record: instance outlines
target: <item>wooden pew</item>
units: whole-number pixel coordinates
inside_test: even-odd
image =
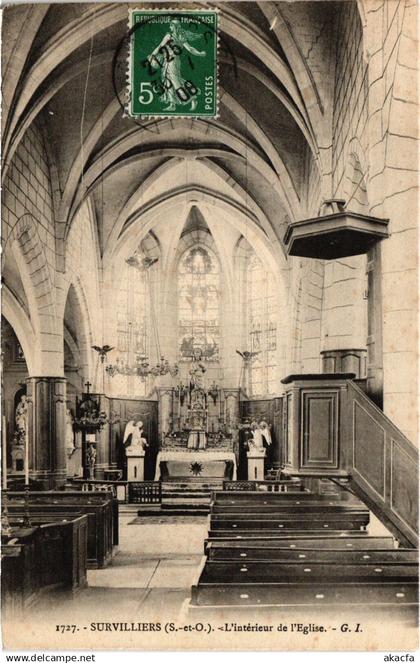
[[[198,606],[250,606],[254,610],[259,607],[266,605],[279,607],[307,605],[325,607],[325,604],[346,605],[352,604],[373,606],[400,607],[406,605],[415,606],[418,599],[418,581],[411,581],[395,582],[391,581],[381,582],[354,582],[344,585],[342,580],[330,582],[313,582],[309,583],[295,582],[273,583],[251,583],[245,587],[240,583],[218,584],[201,582],[192,586],[192,604]]]
[[[315,493],[311,493],[306,491],[278,493],[247,492],[213,491],[211,503],[211,507],[221,507],[225,506],[242,508],[244,506],[250,506],[257,509],[261,506],[274,505],[282,504],[291,502],[302,503],[308,503],[313,501],[321,503],[331,503],[357,504],[362,505],[362,502],[357,498],[352,496],[344,500],[340,495],[331,494],[325,495]]]
[[[320,549],[327,549],[331,548],[341,550],[368,550],[376,548],[394,548],[394,540],[391,536],[387,537],[373,537],[363,531],[346,533],[342,532],[309,532],[287,531],[273,536],[250,537],[246,535],[242,536],[215,537],[207,537],[204,542],[204,551],[206,555],[211,545],[215,549],[222,547],[242,551],[255,548],[265,550],[315,548]]]
[[[6,620],[16,618],[28,607],[33,605],[40,598],[41,592],[61,590],[76,592],[87,585],[86,571],[87,565],[87,537],[88,517],[83,514],[65,522],[47,523],[29,528],[12,528],[11,535],[2,541],[2,604]]]
[[[376,583],[389,582],[415,582],[417,577],[417,560],[391,560],[386,563],[379,561],[361,559],[349,560],[341,554],[341,559],[335,558],[327,563],[323,560],[298,559],[277,561],[258,560],[254,561],[246,560],[240,562],[232,561],[206,561],[200,579],[200,584],[236,584],[245,586],[256,583],[278,583],[291,582],[298,583],[335,582],[350,583],[367,582]]]
[[[116,511],[118,504],[111,494],[102,493],[96,494],[68,493],[62,492],[29,493],[29,503],[28,507],[31,522],[44,522],[70,519],[76,514],[86,514],[88,518],[88,568],[102,568],[112,560],[113,546],[118,539],[118,529],[115,533]],[[18,518],[22,521],[24,513],[24,493],[9,493],[9,513],[12,520]]]
[[[211,541],[207,544],[205,552],[210,561],[241,561],[245,560],[258,561],[270,560],[274,562],[303,559],[327,562],[339,560],[348,561],[380,561],[384,562],[401,560],[418,561],[418,551],[413,549],[395,548],[392,537],[367,537],[359,538],[348,543],[349,537],[323,539],[294,540],[296,543],[289,544],[286,540],[273,542],[255,542],[242,543],[238,541],[227,542]]]
[[[233,500],[224,501],[220,501],[215,498],[211,501],[210,507],[213,514],[221,514],[228,513],[232,514],[245,512],[258,514],[263,513],[271,513],[283,508],[287,505],[292,505],[304,507],[309,506],[317,506],[322,507],[327,506],[342,505],[346,506],[357,505],[361,508],[365,508],[362,502],[358,499],[342,500],[336,495],[331,495],[327,496],[310,493],[301,494],[297,495],[293,493],[284,493],[283,499],[271,500],[262,499],[254,500],[241,500],[237,501]]]
[[[230,512],[230,507],[224,507],[225,511],[219,512],[211,510],[211,520],[221,522],[235,520],[235,521],[256,519],[263,520],[272,520],[280,517],[292,515],[298,519],[302,518],[307,515],[316,518],[322,517],[326,514],[335,514],[341,516],[345,516],[349,514],[361,514],[369,517],[369,510],[362,505],[355,505],[338,502],[339,503],[313,501],[309,502],[294,502],[280,503],[273,508],[275,505],[261,506],[260,513],[248,511],[248,506],[243,506],[241,511]]]
[[[206,610],[217,610],[217,614],[230,618],[243,609],[266,610],[268,615],[275,609],[282,615],[289,610],[298,616],[308,610],[331,609],[334,615],[338,606],[345,610],[354,606],[363,610],[395,611],[399,617],[408,615],[410,624],[417,610],[418,572],[418,551],[411,549],[397,549],[392,536],[370,537],[366,530],[369,520],[369,511],[359,499],[349,496],[344,500],[338,495],[311,493],[273,493],[216,491],[213,496],[209,520],[209,534],[205,544],[205,555],[192,590],[189,612],[195,618],[204,617]]]
[[[29,492],[31,504],[73,504],[87,506],[97,504],[110,503],[112,511],[112,529],[113,545],[117,546],[119,543],[119,508],[118,501],[114,495],[113,491],[107,491],[87,492],[77,490],[73,491],[45,491]],[[19,499],[23,500],[25,492],[9,492],[9,499]]]

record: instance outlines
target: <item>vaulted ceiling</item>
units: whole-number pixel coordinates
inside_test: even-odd
[[[216,119],[138,121],[124,116],[121,104],[124,92],[128,4],[95,4],[91,3],[23,5],[6,8],[3,23],[3,79],[3,177],[26,130],[34,121],[42,131],[48,148],[54,192],[57,235],[65,239],[78,206],[89,195],[96,214],[100,250],[104,256],[112,252],[127,228],[142,222],[150,210],[189,195],[215,196],[223,204],[242,211],[271,238],[282,239],[288,220],[301,217],[305,210],[308,168],[318,170],[320,179],[328,169],[327,153],[330,142],[331,112],[331,90],[334,72],[331,36],[337,8],[336,2],[261,2],[189,3],[188,7],[218,7],[221,13],[220,78],[220,116]],[[177,8],[176,3],[160,3],[159,7]],[[138,2],[137,7],[153,5]]]

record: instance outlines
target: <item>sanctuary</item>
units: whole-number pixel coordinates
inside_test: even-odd
[[[53,646],[45,635],[47,624],[58,648],[93,647],[89,631],[57,633],[51,624],[97,623],[98,647],[116,646],[109,624],[134,624],[127,641],[132,649],[197,649],[191,633],[148,629],[141,625],[222,622],[212,641],[216,650],[253,647],[279,649],[277,625],[291,624],[292,647],[325,648],[324,634],[315,630],[318,617],[328,631],[331,648],[415,648],[418,584],[418,196],[417,4],[414,0],[218,1],[210,3],[40,2],[7,5],[3,11],[2,60],[2,489],[2,584],[5,648],[29,649]],[[364,623],[362,633],[333,631],[338,614],[343,622]]]

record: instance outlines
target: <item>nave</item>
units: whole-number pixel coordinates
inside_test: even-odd
[[[417,609],[417,574],[412,567],[418,548],[418,200],[416,57],[418,7],[412,0],[279,1],[243,2],[217,0],[204,11],[217,13],[219,50],[210,51],[217,71],[217,115],[199,114],[193,98],[188,111],[173,99],[160,116],[125,116],[120,103],[127,90],[127,28],[132,3],[38,3],[7,6],[3,12],[2,215],[2,585],[7,643],[16,647],[37,637],[33,624],[41,615],[48,630],[70,646],[71,633],[56,631],[56,615],[91,613],[140,620],[147,611],[181,621],[224,610],[246,615],[307,609],[311,621],[322,612],[320,605],[335,605],[327,621],[355,602],[367,621],[371,609],[387,638],[387,622],[402,624],[400,646],[416,637],[411,620]],[[197,66],[207,47],[179,28],[179,4],[162,2],[161,38],[176,39],[180,58],[172,68]],[[285,540],[312,561],[309,567],[285,554]],[[148,648],[159,635],[146,630],[133,647]],[[343,552],[342,542],[360,544],[363,561]],[[151,97],[150,81],[142,81],[133,96]],[[169,648],[181,635],[159,634]],[[225,633],[227,645],[238,648],[234,634]],[[91,633],[83,628],[76,632],[79,644]],[[352,645],[369,636],[351,632]],[[317,633],[310,633],[312,646],[322,647]],[[193,12],[204,3],[187,2]],[[14,624],[26,624],[24,635]]]
[[[285,633],[294,623],[297,635],[295,646],[323,647],[322,633],[340,630],[345,623],[350,630],[361,629],[359,644],[391,646],[392,629],[401,629],[407,639],[415,633],[418,621],[418,550],[402,547],[373,514],[355,496],[333,486],[321,494],[310,491],[298,482],[276,492],[231,490],[213,492],[210,516],[184,515],[167,515],[130,505],[120,505],[118,524],[118,545],[112,545],[112,556],[104,567],[87,571],[87,583],[70,591],[64,585],[52,584],[38,597],[29,624],[35,631],[46,623],[52,630],[74,625],[62,633],[64,645],[75,649],[79,640],[86,649],[100,637],[102,648],[113,641],[115,632],[123,633],[125,648],[139,648],[147,632],[148,648],[160,647],[166,623],[171,623],[173,632],[195,632],[196,626],[206,631],[208,625],[223,632],[222,642],[228,647],[237,632],[253,633],[250,624],[273,635],[272,646],[280,646]],[[20,613],[22,627],[26,623],[25,613]],[[5,596],[4,610],[12,609]],[[58,545],[46,540],[44,546]],[[379,620],[385,629],[376,629]],[[279,635],[279,624],[286,630]],[[5,573],[9,571],[6,558]],[[248,635],[242,642],[245,648]]]

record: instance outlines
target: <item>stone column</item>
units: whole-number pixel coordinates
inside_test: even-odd
[[[66,379],[62,377],[28,377],[27,382],[28,410],[29,469],[30,478],[40,482],[44,489],[53,489],[63,485],[66,480],[65,420],[66,414]]]

